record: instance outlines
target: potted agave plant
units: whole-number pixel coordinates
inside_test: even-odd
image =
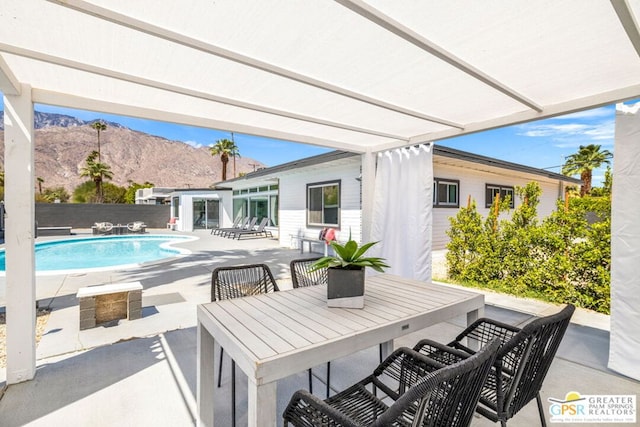
[[[330,243],[335,252],[335,256],[325,256],[314,263],[311,267],[310,272],[326,268],[328,273],[327,302],[329,307],[364,308],[364,295],[365,267],[370,267],[377,271],[382,272],[389,267],[383,258],[375,257],[364,257],[366,251],[378,242],[371,242],[360,246],[352,239],[350,234],[347,242],[343,246],[335,241]]]

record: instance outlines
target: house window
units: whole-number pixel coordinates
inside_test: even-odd
[[[176,196],[172,198],[172,216],[175,218],[179,218],[179,204],[180,198]]]
[[[452,207],[456,208],[459,207],[459,180],[454,180],[438,178],[434,178],[433,191],[433,207]]]
[[[324,226],[339,227],[340,199],[340,181],[332,181],[328,182],[316,183],[307,185],[307,224],[310,226]]]
[[[506,186],[491,184],[486,184],[486,188],[485,192],[486,196],[486,203],[485,205],[488,209],[492,205],[495,198],[497,194],[500,194],[500,199],[503,200],[508,196],[510,199],[509,207],[514,209],[514,187],[510,186]]]

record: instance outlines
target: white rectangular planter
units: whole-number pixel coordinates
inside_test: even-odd
[[[334,268],[328,268],[327,302],[328,307],[348,308],[364,308],[364,289],[365,273],[364,268],[357,270],[353,270]]]

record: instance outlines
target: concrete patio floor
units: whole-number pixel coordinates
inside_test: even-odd
[[[301,257],[299,251],[282,248],[274,239],[250,239],[235,241],[211,235],[205,229],[192,233],[201,239],[178,245],[192,251],[191,255],[130,270],[37,277],[37,295],[40,307],[48,307],[52,310],[43,336],[37,348],[38,369],[34,380],[8,387],[0,400],[0,426],[44,425],[87,426],[185,426],[194,425],[196,416],[196,305],[210,301],[210,274],[219,265],[261,262],[268,264],[282,289],[290,289],[289,260]],[[578,309],[543,386],[542,394],[545,410],[549,408],[548,397],[563,399],[568,392],[576,391],[582,394],[640,395],[640,382],[632,380],[607,369],[609,334],[609,317]],[[78,302],[75,296],[78,288],[89,285],[138,281],[143,284],[143,319],[131,321],[123,320],[114,325],[80,331],[78,327]],[[484,314],[516,325],[528,322],[533,317],[555,312],[559,308],[549,304],[485,292],[487,306]],[[331,362],[331,386],[335,392],[371,373],[379,361],[376,347]],[[412,346],[419,338],[428,337],[446,343],[465,326],[465,319],[459,318],[395,340],[395,346]],[[278,383],[278,412],[282,412],[294,390],[307,387],[307,372],[301,372]],[[237,426],[246,425],[246,377],[237,370]],[[531,403],[509,422],[510,426],[536,426],[540,423],[535,403]],[[216,425],[230,426],[230,397],[216,404]],[[314,368],[314,394],[324,396],[326,374],[324,365]],[[230,394],[230,359],[225,358],[222,386],[225,393]],[[497,425],[476,415],[472,426]],[[4,307],[4,276],[0,280],[0,307]],[[3,367],[0,371],[0,387],[4,386],[6,373]]]

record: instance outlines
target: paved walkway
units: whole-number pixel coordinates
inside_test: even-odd
[[[298,251],[282,248],[273,239],[250,239],[234,241],[201,231],[194,233],[201,239],[179,245],[192,251],[191,255],[130,270],[58,276],[37,276],[37,295],[41,305],[52,309],[45,333],[37,349],[38,369],[35,380],[9,387],[0,401],[0,426],[40,425],[91,426],[133,425],[138,426],[188,426],[194,424],[196,384],[196,305],[210,301],[210,274],[219,265],[261,262],[268,264],[283,289],[290,288],[289,261],[301,256]],[[578,309],[544,385],[542,396],[546,406],[548,397],[563,399],[570,390],[583,394],[640,394],[640,383],[607,370],[609,317]],[[122,320],[116,325],[79,331],[76,292],[82,286],[140,280],[143,285],[143,318],[135,321]],[[559,309],[549,304],[486,292],[486,315],[515,324],[526,322],[534,316],[544,315]],[[377,365],[377,347],[332,362],[332,389],[339,390],[365,376]],[[396,340],[395,346],[413,345],[421,336],[447,342],[463,328],[465,319],[457,319]],[[278,389],[278,410],[282,411],[292,393],[307,386],[306,371],[280,381]],[[535,404],[530,404],[508,424],[513,427],[540,425]],[[237,372],[238,426],[246,425],[246,378]],[[230,425],[230,397],[228,402],[218,402],[216,425]],[[324,388],[325,366],[314,367],[314,390],[320,397]],[[225,392],[230,393],[230,366],[225,358],[223,385]],[[494,426],[487,420],[476,416],[472,426]],[[0,307],[4,306],[4,277],[0,281]],[[0,369],[0,382],[5,380],[5,370]]]

